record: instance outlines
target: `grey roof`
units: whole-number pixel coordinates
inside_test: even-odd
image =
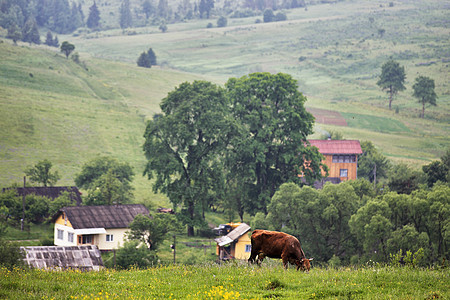
[[[3,192],[14,188],[17,192],[18,196],[20,196],[32,194],[49,198],[53,200],[59,197],[63,192],[68,192],[70,197],[71,201],[76,203],[76,205],[81,205],[82,201],[81,194],[76,186],[56,186],[51,187],[25,187],[7,188],[3,188]]]
[[[143,204],[129,204],[127,205],[116,205],[94,206],[65,207],[61,209],[58,215],[64,212],[67,216],[74,229],[97,228],[127,228],[137,214],[149,215],[148,209]]]
[[[215,239],[216,243],[220,246],[224,246],[233,242],[241,237],[241,236],[249,231],[251,227],[245,223],[242,223],[237,227],[226,235]]]
[[[37,246],[21,247],[21,250],[25,252],[26,255],[25,260],[28,265],[33,268],[46,269],[67,269],[98,270],[104,265],[98,247],[93,245],[89,246],[69,246],[65,247],[57,246]]]

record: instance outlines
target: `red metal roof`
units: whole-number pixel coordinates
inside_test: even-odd
[[[318,148],[321,154],[362,154],[362,151],[359,140],[309,140],[310,144]]]

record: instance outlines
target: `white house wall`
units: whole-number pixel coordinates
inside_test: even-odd
[[[57,246],[76,246],[77,244],[77,237],[72,227],[66,226],[56,223],[55,222],[54,233],[54,244]],[[62,230],[63,232],[63,239],[59,239],[58,236],[58,230]],[[69,233],[75,234],[74,235],[73,242],[69,242],[68,237],[69,239]]]
[[[117,249],[121,247],[123,247],[124,242],[127,240],[126,236],[126,232],[129,230],[125,228],[119,228],[117,229],[106,229],[106,234],[104,234],[98,235],[99,239],[98,240],[98,245],[97,245],[100,250],[108,250]],[[109,235],[113,235],[113,241],[106,241],[106,236]]]

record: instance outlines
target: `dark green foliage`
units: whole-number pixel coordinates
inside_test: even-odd
[[[100,22],[100,13],[97,6],[95,0],[93,4],[89,9],[89,13],[88,18],[86,23],[87,27],[91,29],[95,29],[99,28]]]
[[[36,22],[33,18],[29,18],[27,22],[24,25],[22,29],[22,41],[30,43],[39,44],[41,43],[40,38],[38,27]]]
[[[54,38],[52,34],[49,30],[47,33],[45,44],[49,46],[55,47],[59,47],[59,43],[58,38],[56,35]]]
[[[60,178],[60,174],[56,171],[52,173],[50,170],[52,167],[52,163],[46,159],[42,161],[39,161],[36,165],[28,167],[25,171],[25,175],[29,176],[30,181],[42,184],[44,187],[49,186],[53,186]]]
[[[137,61],[137,65],[140,67],[151,68],[151,63],[149,58],[146,52],[142,52]]]
[[[406,77],[405,71],[404,67],[394,60],[390,60],[383,64],[382,68],[382,72],[378,81],[377,85],[381,87],[382,90],[386,90],[389,95],[389,109],[391,109],[393,98],[398,92],[406,89],[404,84]]]
[[[50,201],[47,197],[37,196],[33,194],[30,194],[25,197],[25,218],[27,222],[31,222],[35,224],[39,224],[46,220],[49,216],[49,205]]]
[[[13,25],[8,28],[7,35],[6,37],[13,40],[14,44],[16,44],[18,40],[19,40],[22,38],[22,34],[17,25],[14,23]]]
[[[146,268],[151,267],[157,265],[158,261],[158,257],[155,251],[151,251],[144,246],[146,245],[139,245],[139,242],[135,241],[127,242],[126,241],[125,245],[116,252],[116,266],[120,269],[128,269],[133,267],[140,268]]]
[[[422,104],[422,110],[421,117],[424,118],[426,104],[436,106],[436,102],[437,96],[435,92],[435,85],[434,80],[428,77],[424,76],[420,76],[415,79],[415,82],[413,88],[414,91],[413,96],[418,99],[418,102]]]
[[[142,4],[142,9],[146,16],[146,19],[149,19],[150,16],[154,14],[154,12],[155,8],[153,6],[151,1],[149,0],[145,0]]]
[[[422,180],[422,177],[420,172],[412,169],[405,164],[399,164],[392,167],[389,174],[388,183],[389,189],[398,193],[402,193],[409,194],[413,191],[417,189]]]
[[[133,22],[130,8],[130,4],[129,0],[123,0],[123,1],[120,8],[120,27],[123,29],[130,27],[132,27]]]
[[[227,25],[227,18],[223,16],[221,16],[217,21],[217,27],[226,27]]]
[[[263,17],[263,21],[266,23],[274,21],[274,17],[275,17],[273,12],[272,9],[266,9],[264,12]]]
[[[175,216],[170,214],[159,213],[152,216],[137,215],[133,221],[130,225],[130,229],[129,238],[141,241],[151,250],[157,250],[158,246],[166,239],[168,238],[168,232],[174,232],[178,231],[182,227],[177,220]]]
[[[214,7],[214,0],[200,0],[199,6],[199,10],[200,18],[202,18],[206,17],[206,19],[209,19],[210,17],[211,11]]]
[[[72,53],[75,48],[76,47],[72,44],[66,41],[64,41],[61,45],[60,50],[61,48],[61,52],[62,52],[66,55],[66,59]]]
[[[255,73],[239,78],[230,78],[226,84],[228,95],[232,101],[232,114],[239,127],[239,135],[231,141],[231,150],[227,154],[227,163],[232,175],[244,189],[246,211],[253,214],[259,211],[266,211],[266,206],[278,187],[285,182],[299,182],[298,174],[304,171],[307,182],[313,182],[320,177],[321,157],[316,148],[305,147],[306,137],[312,133],[313,116],[305,110],[304,105],[306,98],[297,90],[297,83],[290,75],[284,74]],[[310,168],[305,168],[304,161],[311,161]]]
[[[162,100],[161,109],[163,114],[156,117],[147,124],[145,135],[144,151],[148,161],[145,171],[149,179],[155,178],[153,186],[154,191],[160,191],[167,195],[175,207],[179,205],[184,209],[181,215],[185,217],[183,221],[188,227],[188,234],[193,236],[193,227],[203,224],[202,206],[209,198],[215,187],[217,180],[220,180],[221,173],[220,154],[229,139],[228,131],[233,128],[229,115],[225,93],[223,89],[209,82],[201,81],[196,81],[192,83],[183,83]]]
[[[171,16],[171,13],[168,2],[167,0],[159,0],[157,9],[157,13],[158,17],[162,19],[169,20]]]
[[[277,12],[279,13],[275,14],[274,19],[273,17],[274,21],[283,21],[287,20],[287,17],[285,13],[283,12]]]
[[[166,21],[163,21],[158,28],[160,31],[161,29],[161,32],[165,33],[168,29],[168,27],[165,22]]]
[[[24,260],[25,254],[21,251],[19,246],[15,243],[9,241],[5,241],[3,237],[4,233],[0,232],[0,266],[4,267],[11,270],[15,267],[25,267]]]
[[[444,182],[448,182],[450,169],[449,166],[442,161],[433,161],[433,162],[429,164],[422,167],[423,172],[426,174],[427,178],[427,183],[429,187],[432,187],[435,183],[439,181]],[[447,154],[448,156],[448,151]]]
[[[151,47],[147,52],[142,52],[137,61],[137,65],[141,67],[151,68],[152,65],[157,65],[157,59],[155,54]]]
[[[372,182],[376,180],[379,181],[379,180],[387,177],[389,170],[391,166],[390,161],[384,156],[376,149],[372,142],[368,141],[362,141],[361,146],[363,153],[358,159],[358,177],[367,179]]]
[[[100,157],[90,161],[83,165],[81,173],[76,176],[75,181],[77,186],[88,190],[87,204],[94,205],[107,205],[128,203],[133,198],[131,182],[133,178],[134,173],[130,165],[126,163],[122,163],[113,158],[107,157]]]

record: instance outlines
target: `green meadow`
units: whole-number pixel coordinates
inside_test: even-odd
[[[163,266],[141,270],[134,269],[126,271],[108,270],[96,272],[24,270],[17,269],[10,271],[6,269],[0,269],[0,298],[5,299],[264,299],[268,298],[285,299],[447,299],[450,295],[448,282],[450,273],[447,269],[418,269],[406,267],[367,266],[359,268],[312,268],[309,273],[304,273],[291,268],[285,271],[277,261],[272,261],[260,267],[249,266],[245,263],[211,264],[200,266]]]

